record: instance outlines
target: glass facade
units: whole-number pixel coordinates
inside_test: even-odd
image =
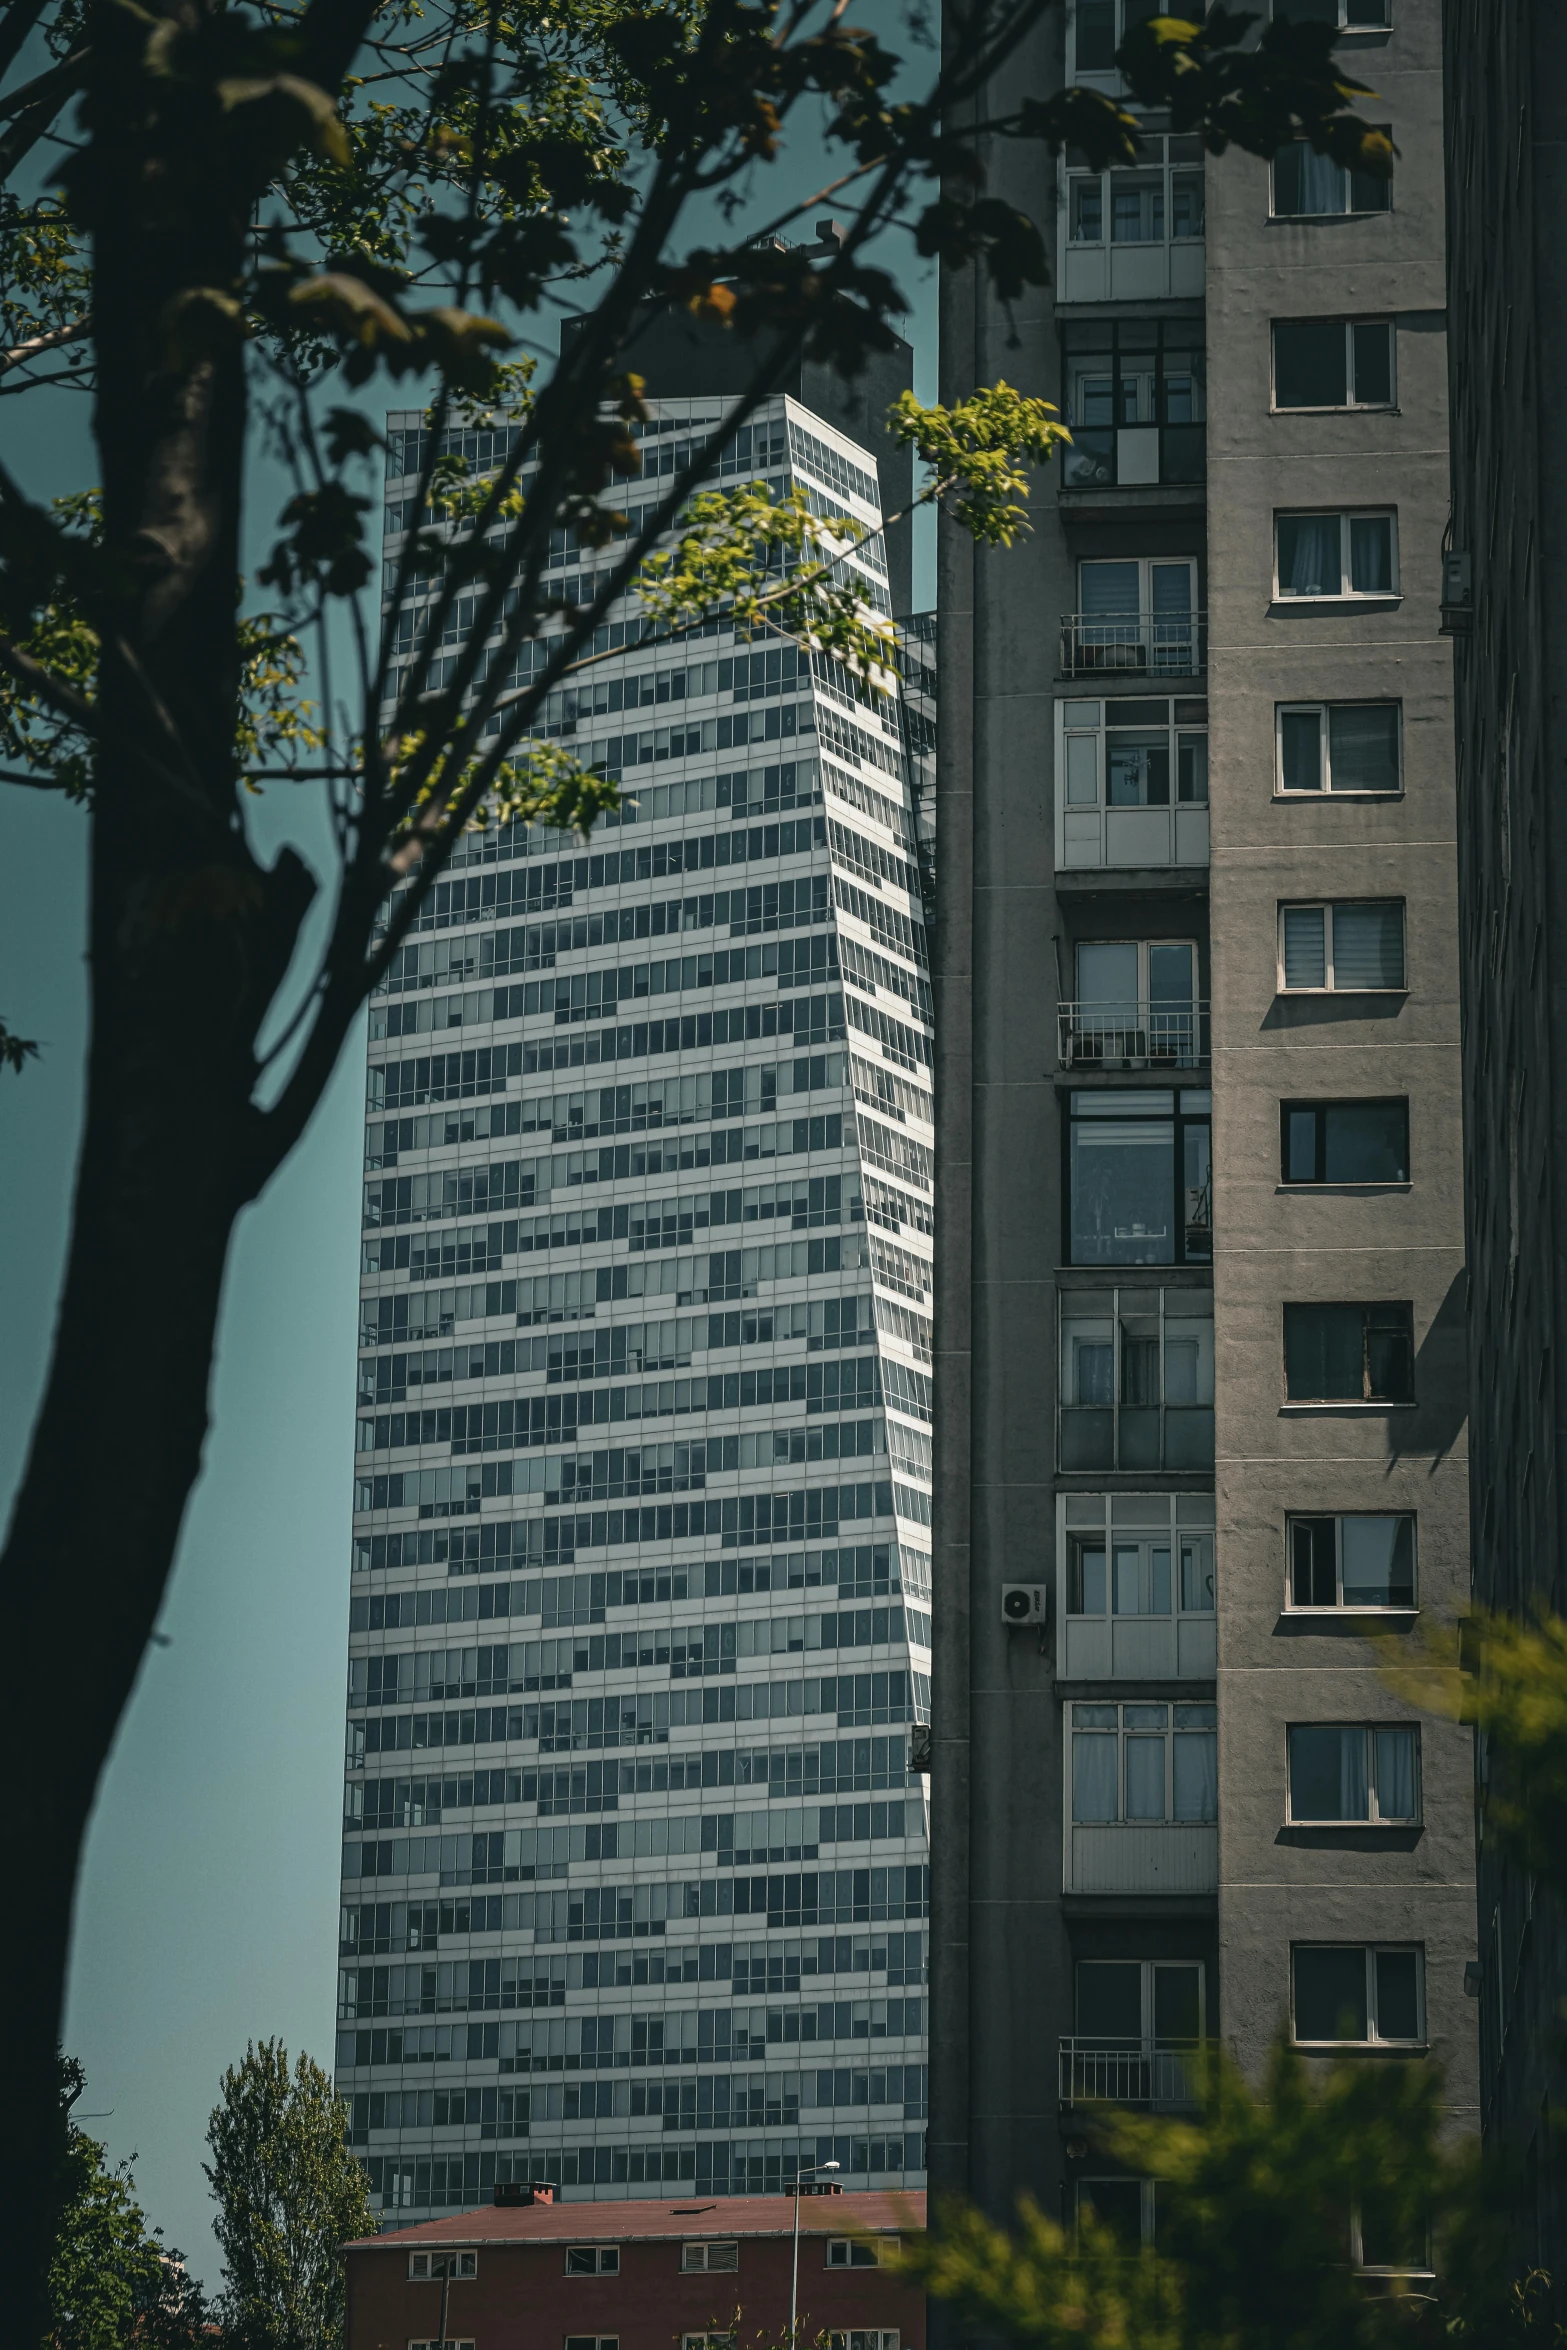
[[[553,2179],[567,2196],[774,2190],[803,2164],[836,2159],[849,2186],[923,2186],[929,1874],[924,1779],[908,1773],[909,1726],[929,1718],[932,1122],[927,924],[934,636],[920,616],[902,625],[921,693],[878,693],[781,637],[746,644],[713,625],[680,645],[625,650],[636,607],[623,601],[600,630],[588,683],[551,694],[538,728],[618,777],[623,801],[590,840],[520,825],[470,836],[421,911],[370,1011],[337,2079],[385,2223],[488,2200],[497,2180]],[[724,474],[810,492],[819,512],[878,522],[876,458],[782,396],[751,421]],[[390,418],[387,556],[410,523],[424,428],[418,414]],[[718,401],[664,400],[643,432],[644,473],[671,472]],[[595,555],[561,538],[546,588],[585,600]],[[843,556],[870,609],[888,609],[876,542]],[[426,582],[392,615],[400,659],[418,645]],[[499,429],[466,454],[480,472],[506,453]]]

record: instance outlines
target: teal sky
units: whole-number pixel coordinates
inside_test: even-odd
[[[238,1230],[225,1291],[204,1470],[189,1510],[157,1646],[148,1654],[94,1813],[76,1921],[65,2043],[86,2065],[88,2125],[116,2157],[135,2154],[140,2201],[212,2287],[219,2277],[201,2157],[220,2073],[253,2039],[276,2035],[332,2064],[363,1073],[360,1027],[300,1148]],[[8,1511],[44,1374],[68,1228],[86,1032],[84,821],[78,811],[3,785],[4,848],[0,863],[0,1016],[43,1048],[20,1078],[0,1071],[0,1188],[7,1240],[0,1257],[0,1492]],[[8,404],[9,460],[39,499],[96,481],[85,398],[49,393]],[[908,323],[921,397],[934,398],[934,277],[904,249],[885,255],[916,307]],[[57,1657],[21,1662],[58,1675],[61,1738],[71,1736],[70,1591],[61,1592]],[[263,810],[266,835],[309,841],[308,810],[300,801]],[[916,544],[916,604],[933,593],[930,529]],[[112,1411],[114,1396],[82,1397],[83,1411]],[[258,511],[278,482],[257,480]]]

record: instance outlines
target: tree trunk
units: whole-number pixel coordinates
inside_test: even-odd
[[[90,912],[91,1022],[86,1117],[65,1283],[47,1386],[0,1571],[11,1651],[24,1660],[13,1704],[22,1778],[5,1837],[17,1915],[6,1944],[6,2029],[0,2036],[0,2208],[7,2212],[23,2342],[41,2339],[63,2143],[55,2067],[74,1887],[94,1795],[161,1605],[188,1497],[200,1470],[222,1277],[236,1215],[272,1170],[252,1104],[255,1035],[284,971],[312,885],[295,858],[265,874],[250,856],[237,811],[235,728],[239,678],[235,599],[245,438],[243,345],[191,289],[237,287],[245,257],[256,160],[177,48],[150,71],[145,17],[102,0],[91,10],[94,66],[70,196],[92,233],[106,570],[93,616],[100,630]],[[202,35],[208,0],[162,0],[186,40]],[[158,1839],[147,1837],[148,1897],[158,1896]]]

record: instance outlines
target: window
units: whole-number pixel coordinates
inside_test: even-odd
[[[568,2247],[565,2256],[565,2275],[572,2276],[618,2275],[620,2268],[620,2246],[585,2245]]]
[[[1133,26],[1160,11],[1161,0],[1078,0],[1072,15],[1074,59],[1068,73],[1115,71],[1115,51]]]
[[[1392,2191],[1364,2190],[1352,2213],[1350,2250],[1353,2264],[1366,2273],[1378,2275],[1430,2276],[1432,2272],[1430,2227],[1423,2213],[1412,2211]]]
[[[1214,1610],[1213,1536],[1200,1534],[1179,1534],[1173,1549],[1168,1538],[1116,1533],[1107,1544],[1104,1536],[1076,1535],[1070,1538],[1067,1607],[1073,1617],[1167,1617],[1173,1613],[1211,1615]]]
[[[1205,470],[1205,355],[1200,332],[1173,322],[1097,322],[1091,325],[1070,321],[1063,329],[1064,378],[1067,389],[1066,420],[1073,429],[1073,443],[1063,451],[1063,488],[1088,488],[1201,481]],[[1159,232],[1162,236],[1164,174],[1157,174]],[[1122,214],[1112,211],[1112,237],[1121,240]]]
[[[564,2341],[564,2350],[619,2350],[619,2337],[615,2335],[595,2335],[579,2334],[565,2336]]]
[[[1129,808],[1206,805],[1208,797],[1207,700],[1123,698],[1107,702],[1070,699],[1062,702],[1064,801],[1066,808]]]
[[[1355,1184],[1400,1184],[1409,1181],[1408,1106],[1405,1100],[1280,1103],[1282,1182],[1292,1185]]]
[[[1204,1969],[1198,1961],[1078,1960],[1075,1972],[1075,2022],[1078,2039],[1102,2047],[1183,2048],[1194,2046],[1204,2035]]]
[[[1291,141],[1280,147],[1272,162],[1272,211],[1275,218],[1321,218],[1351,214],[1379,214],[1391,210],[1392,181],[1360,170],[1347,171],[1329,157],[1315,152],[1307,141]]]
[[[1301,319],[1273,323],[1274,407],[1278,410],[1390,407],[1394,400],[1394,332],[1391,320]]]
[[[1074,949],[1075,1001],[1061,1008],[1060,1056],[1063,1064],[1130,1065],[1165,1062],[1188,1068],[1207,1056],[1206,1017],[1198,995],[1198,951],[1194,940],[1079,941]]]
[[[1093,670],[1131,671],[1164,676],[1194,675],[1202,666],[1201,617],[1197,608],[1197,565],[1192,559],[1127,559],[1081,561],[1078,567],[1078,603],[1063,650],[1063,665],[1068,675]]]
[[[443,2338],[434,2338],[419,2340],[410,2340],[407,2344],[407,2350],[475,2350],[473,2338],[457,2338],[449,2335]],[[573,2345],[568,2341],[567,2350],[573,2350]]]
[[[1287,1401],[1406,1403],[1414,1402],[1414,1354],[1411,1304],[1397,1303],[1284,1304],[1285,1393]]]
[[[1072,246],[1150,244],[1203,239],[1205,227],[1203,148],[1199,137],[1175,136],[1165,139],[1155,135],[1144,139],[1148,159],[1137,167],[1094,172],[1079,168],[1077,156],[1068,157],[1068,234]],[[1145,333],[1152,339],[1159,329],[1133,322],[1127,331]]]
[[[881,2264],[896,2249],[896,2238],[872,2243],[852,2239],[841,2238],[827,2240],[824,2266],[831,2268],[873,2268]]]
[[[1404,905],[1401,899],[1280,906],[1280,986],[1286,992],[1366,992],[1403,991],[1406,985],[1404,942]]]
[[[738,2240],[685,2242],[681,2248],[680,2268],[683,2273],[735,2272],[738,2268]]]
[[[1154,2180],[1123,2178],[1079,2178],[1076,2189],[1076,2208],[1079,2225],[1089,2216],[1125,2250],[1130,2251],[1153,2244],[1155,2235],[1156,2195]]]
[[[1216,1708],[1213,1704],[1126,1703],[1074,1704],[1071,1708],[1071,1799],[1074,1824],[1134,1824],[1212,1822],[1217,1814]]]
[[[477,2251],[472,2249],[442,2250],[433,2251],[410,2251],[408,2274],[411,2280],[432,2280],[444,2278],[474,2278],[477,2273]]]
[[[1422,1950],[1418,1947],[1296,1945],[1292,1951],[1294,2039],[1300,2044],[1416,2044],[1422,2041]]]
[[[857,2328],[830,2332],[827,2341],[827,2350],[899,2350],[900,2336],[896,2330]]]
[[[1277,787],[1281,792],[1395,793],[1402,789],[1400,746],[1401,704],[1389,702],[1335,704],[1313,703],[1276,706]]]
[[[1212,1304],[1207,1294],[1132,1288],[1107,1292],[1063,1292],[1061,1309],[1060,1464],[1064,1470],[1210,1467],[1214,1457],[1214,1372]]]
[[[1389,0],[1273,0],[1272,14],[1277,18],[1286,17],[1295,22],[1323,22],[1345,30],[1385,29],[1390,25]]]
[[[1288,1731],[1289,1821],[1325,1824],[1414,1824],[1419,1818],[1419,1734],[1416,1725],[1291,1725]]]
[[[1338,1516],[1294,1517],[1287,1522],[1290,1608],[1412,1611],[1416,1604],[1415,1559],[1415,1521],[1412,1515],[1357,1514]]]
[[[1280,600],[1338,599],[1363,596],[1389,597],[1398,593],[1395,516],[1392,511],[1344,512],[1276,514],[1276,597]]]
[[[1069,1174],[1069,1261],[1074,1264],[1161,1264],[1211,1262],[1211,1095],[1208,1091],[1140,1092],[1107,1090],[1073,1093],[1068,1124]]]

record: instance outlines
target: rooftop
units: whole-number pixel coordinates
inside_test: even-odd
[[[749,2197],[689,2198],[682,2201],[588,2201],[503,2207],[483,2206],[352,2241],[345,2250],[400,2250],[423,2244],[474,2246],[534,2241],[621,2242],[632,2240],[689,2240],[704,2236],[728,2238],[789,2235],[794,2227],[795,2197],[783,2193]],[[856,2231],[923,2230],[927,2221],[925,2193],[847,2192],[828,2196],[807,2195],[800,2199],[799,2222],[801,2235],[839,2235]]]

